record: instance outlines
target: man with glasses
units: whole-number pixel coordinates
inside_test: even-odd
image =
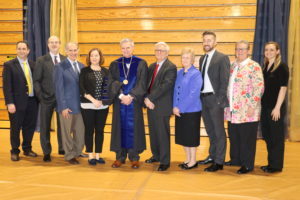
[[[164,171],[168,169],[170,165],[170,125],[169,123],[172,112],[173,104],[173,92],[177,74],[176,66],[168,59],[169,50],[170,50],[169,46],[164,42],[159,42],[155,44],[155,52],[156,62],[150,65],[148,71],[148,85],[147,83],[148,92],[144,102],[147,108],[150,140],[152,156],[144,162],[148,163],[161,162],[157,170],[160,171]]]

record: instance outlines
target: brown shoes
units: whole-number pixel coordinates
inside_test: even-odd
[[[11,153],[11,160],[14,161],[19,161],[20,159],[19,154]]]
[[[31,150],[27,151],[23,153],[25,156],[32,157],[37,157],[38,156],[37,153],[36,153]]]
[[[132,161],[131,163],[131,167],[134,169],[138,169],[140,165],[139,162],[140,161]]]
[[[79,161],[75,158],[71,158],[73,159],[68,160],[69,163],[73,165],[75,165],[79,164]]]
[[[123,162],[119,160],[115,160],[113,164],[112,163],[112,168],[119,168],[121,165],[125,163],[126,162]]]

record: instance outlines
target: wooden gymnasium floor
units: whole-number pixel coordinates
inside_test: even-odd
[[[266,151],[265,144],[262,140],[258,140],[257,145],[257,151],[255,171],[246,175],[240,175],[236,174],[237,167],[227,167],[222,171],[215,173],[208,173],[203,171],[204,166],[201,166],[196,169],[187,171],[181,170],[177,166],[184,158],[184,153],[182,147],[174,144],[174,137],[172,137],[172,161],[171,168],[166,172],[156,172],[157,165],[148,164],[142,163],[140,169],[136,170],[131,169],[128,163],[123,166],[119,169],[114,169],[110,167],[114,159],[114,153],[109,151],[110,134],[105,134],[105,139],[103,155],[108,164],[103,165],[89,166],[87,162],[87,158],[80,158],[81,165],[72,166],[65,162],[62,156],[57,155],[57,149],[55,133],[52,133],[52,144],[54,144],[53,161],[50,163],[43,163],[39,140],[39,134],[36,132],[33,142],[33,149],[40,155],[36,158],[29,158],[25,157],[21,154],[21,159],[18,163],[10,161],[9,131],[1,129],[0,132],[0,200],[10,200],[14,199],[23,200],[72,200],[83,199],[88,200],[101,199],[108,200],[112,199],[121,200],[196,200],[200,199],[219,200],[256,200],[260,199],[269,200],[300,200],[300,147],[299,143],[286,142],[285,165],[284,172],[277,174],[265,174],[258,168],[262,165],[266,164]],[[201,137],[201,145],[197,152],[198,159],[203,159],[207,156],[208,141],[208,137]],[[150,157],[149,142],[149,138],[147,137],[148,148],[141,156],[141,162]]]

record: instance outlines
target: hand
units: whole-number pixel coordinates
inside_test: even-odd
[[[7,107],[9,113],[14,114],[16,111],[15,105],[13,104],[8,104]]]
[[[251,107],[248,107],[247,113],[247,117],[253,117],[255,111],[256,110]]]
[[[96,99],[92,102],[96,108],[100,108],[103,104],[102,105],[102,101],[96,100]]]
[[[145,98],[144,102],[147,108],[151,109],[152,111],[155,107],[155,105],[148,99],[150,98]]]
[[[173,109],[173,114],[179,117],[181,116],[180,113],[180,112],[179,108],[175,107]]]
[[[271,114],[273,122],[274,121],[278,121],[280,118],[280,108],[276,108],[276,107],[272,110]]]
[[[124,95],[122,98],[121,103],[125,105],[130,105],[133,99],[130,95]]]
[[[73,112],[71,110],[67,108],[68,109],[64,109],[62,112],[62,116],[66,119],[69,119],[70,118],[70,114],[68,113]]]

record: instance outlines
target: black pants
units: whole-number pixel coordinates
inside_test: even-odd
[[[258,126],[258,122],[252,122],[236,124],[232,123],[229,120],[228,125],[228,130],[230,142],[230,157],[232,164],[237,165],[244,166],[250,169],[254,168],[255,155],[256,149],[257,132]]]
[[[140,158],[139,153],[141,152],[138,152],[133,149],[127,149],[123,148],[120,150],[116,151],[116,160],[118,160],[122,162],[125,162],[126,158],[128,157],[130,161],[139,161]]]
[[[108,113],[108,109],[99,110],[87,109],[82,109],[82,112],[81,112],[83,119],[85,127],[85,138],[86,152],[90,153],[93,152],[93,143],[95,143],[95,152],[98,153],[102,153],[102,150],[104,138],[104,129]]]
[[[281,109],[280,118],[278,121],[273,121],[271,115],[272,109],[267,108],[263,108],[261,114],[261,125],[262,135],[265,141],[266,141],[268,154],[268,165],[273,168],[281,170],[283,168],[284,154],[284,138],[285,140],[284,131],[284,126],[285,108]]]
[[[32,145],[31,145],[36,125],[37,118],[38,108],[37,100],[33,97],[29,97],[27,103],[27,105],[26,110],[22,111],[18,110],[18,107],[14,114],[9,113],[10,125],[10,139],[12,150],[11,148],[11,153],[18,154],[20,153],[19,147],[20,145],[20,130],[22,129],[23,142],[22,143],[22,148],[24,152],[28,152],[28,151],[32,150]]]
[[[46,154],[51,154],[52,148],[50,140],[50,132],[51,120],[56,104],[55,102],[49,103],[45,103],[41,102],[40,105],[40,141],[43,152],[46,156]],[[63,151],[61,135],[61,130],[59,116],[57,112],[57,133],[58,149],[59,151]]]

